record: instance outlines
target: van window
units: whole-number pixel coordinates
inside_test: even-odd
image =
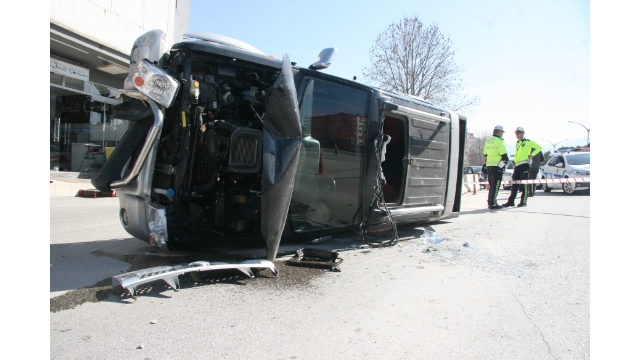
[[[364,154],[367,117],[368,92],[324,80],[309,77],[303,80],[301,88],[300,113],[303,132],[303,137],[295,184],[290,207],[291,220],[294,232],[303,232],[321,230],[358,224],[363,213],[359,211],[362,189]]]

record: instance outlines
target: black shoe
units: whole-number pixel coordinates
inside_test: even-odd
[[[526,203],[520,203],[516,206],[519,207],[526,207],[527,206]]]
[[[496,205],[489,206],[489,209],[493,210],[498,209],[502,209],[502,206],[495,204]]]
[[[512,207],[516,205],[512,202],[508,202],[503,204],[502,203],[502,207]]]

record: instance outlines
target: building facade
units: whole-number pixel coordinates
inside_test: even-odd
[[[111,118],[111,107],[120,102],[115,96],[115,92],[122,87],[130,65],[129,54],[135,39],[148,30],[159,29],[167,33],[166,46],[181,40],[184,33],[188,33],[190,0],[50,0],[50,171],[98,172],[129,126],[128,121]]]

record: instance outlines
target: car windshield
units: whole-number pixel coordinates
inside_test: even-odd
[[[567,163],[571,165],[586,165],[590,164],[590,153],[585,153],[583,154],[575,154],[565,155]]]
[[[473,171],[477,173],[482,171],[482,167],[480,166],[472,166],[470,167],[474,170]]]

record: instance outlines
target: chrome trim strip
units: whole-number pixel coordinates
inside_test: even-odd
[[[448,179],[445,196],[445,209],[443,213],[443,217],[447,217],[452,214],[456,193],[458,189],[456,188],[458,173],[458,161],[459,157],[465,155],[460,153],[459,149],[460,147],[460,122],[457,113],[450,111],[451,118],[450,129],[450,154],[449,158]],[[463,186],[461,182],[460,187]]]
[[[389,209],[392,216],[398,216],[414,214],[420,213],[424,213],[444,210],[444,206],[440,205],[433,205],[431,206],[413,207],[409,208],[393,209]]]
[[[143,165],[162,129],[164,117],[163,113],[154,101],[148,100],[154,114],[154,123],[148,134],[143,147],[133,166],[128,175],[123,178],[122,180],[111,182],[110,186],[112,189],[124,187],[128,185],[138,176]]]
[[[441,116],[433,114],[427,112],[414,109],[400,105],[398,105],[398,109],[390,112],[405,115],[411,115],[429,119],[435,121],[449,123],[450,121],[448,118]]]
[[[115,276],[112,277],[112,286],[116,287],[120,286],[128,291],[132,297],[137,298],[136,290],[137,286],[158,280],[162,280],[176,291],[180,288],[178,276],[186,273],[193,272],[234,269],[238,270],[250,278],[255,278],[251,269],[269,269],[276,277],[278,274],[274,264],[270,261],[266,260],[248,260],[237,264],[231,264],[219,262],[213,262],[199,261],[191,263],[172,266],[161,266],[144,269]]]

